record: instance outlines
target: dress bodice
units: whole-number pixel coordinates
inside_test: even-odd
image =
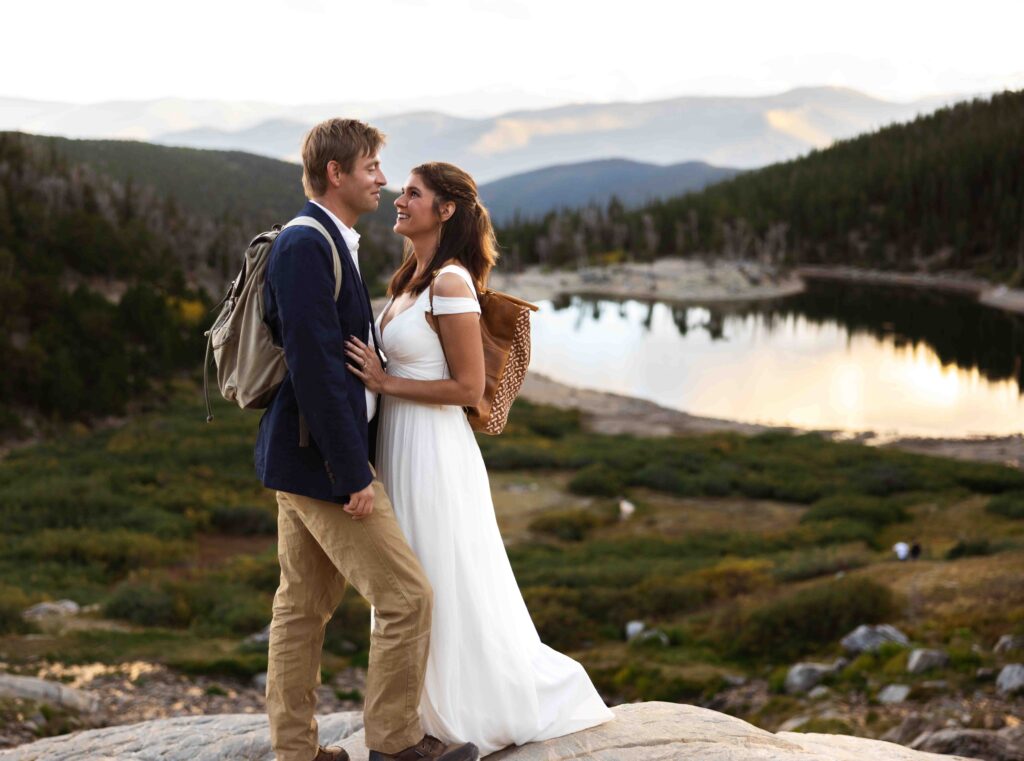
[[[391,300],[376,321],[377,333],[388,362],[387,373],[395,376],[419,380],[436,380],[450,378],[449,373],[439,338],[426,319],[430,309],[429,288],[423,290],[413,304],[397,314],[392,315],[381,331],[381,320],[391,306]],[[475,298],[445,297],[434,295],[434,315],[440,315],[481,311]],[[464,268],[457,265],[448,265],[439,271],[438,276],[447,272],[457,273],[473,287],[471,278]]]

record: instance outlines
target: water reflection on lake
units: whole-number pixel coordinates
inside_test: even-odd
[[[804,294],[761,304],[710,308],[576,299],[557,305],[545,301],[534,319],[533,358],[531,368],[564,383],[639,397],[694,414],[756,422],[853,431],[872,430],[889,435],[961,436],[975,434],[1015,434],[1024,429],[1024,319],[965,300],[921,292],[813,283]]]

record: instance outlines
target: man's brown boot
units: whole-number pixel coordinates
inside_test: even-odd
[[[378,751],[370,750],[369,761],[421,761],[426,758],[435,761],[479,761],[479,751],[473,743],[466,743],[446,745],[436,738],[426,734],[420,742],[396,754],[385,754]]]
[[[312,761],[349,761],[349,754],[343,748],[336,746],[325,747],[319,745],[317,754]]]

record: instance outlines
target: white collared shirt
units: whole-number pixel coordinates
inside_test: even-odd
[[[314,200],[310,201],[324,211],[337,227],[348,249],[357,273],[360,273],[358,254],[360,235],[353,229],[344,224],[337,216],[324,206]],[[367,421],[372,420],[376,411],[377,395],[366,389],[366,399]],[[372,324],[367,337],[363,337],[372,349],[374,346]]]

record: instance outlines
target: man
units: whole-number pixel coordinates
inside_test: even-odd
[[[432,592],[422,569],[401,532],[389,501],[369,464],[371,438],[369,422],[377,403],[346,365],[343,340],[352,334],[370,342],[372,315],[368,293],[357,266],[358,235],[353,229],[360,215],[376,210],[385,181],[378,155],[385,138],[378,130],[356,120],[331,119],[312,128],[302,146],[303,184],[309,201],[299,214],[315,218],[332,237],[342,263],[342,288],[335,302],[334,262],[330,244],[318,230],[300,225],[282,230],[268,260],[264,293],[265,319],[277,344],[283,346],[288,372],[262,419],[255,449],[256,470],[265,486],[277,490],[280,585],[274,599],[268,658],[267,701],[272,743],[278,761],[348,761],[344,749],[319,747],[314,715],[324,629],[349,583],[375,607],[363,720],[371,761],[425,759],[475,761],[478,752],[472,744],[448,746],[423,733],[417,712],[427,658],[431,625]]]

